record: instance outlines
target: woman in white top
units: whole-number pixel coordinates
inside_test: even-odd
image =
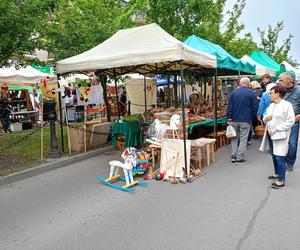
[[[286,92],[286,88],[282,85],[278,85],[271,88],[270,93],[271,104],[268,108],[264,120],[266,124],[267,131],[264,136],[268,136],[270,148],[270,152],[272,156],[274,165],[275,175],[269,176],[268,179],[279,179],[270,185],[272,187],[277,189],[285,186],[285,175],[286,171],[285,158],[288,151],[288,144],[291,128],[295,121],[295,117],[294,113],[293,108],[290,102],[283,100],[283,98]]]

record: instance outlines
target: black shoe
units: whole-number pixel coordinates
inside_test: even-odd
[[[286,172],[288,172],[288,173],[293,171],[293,166],[287,166],[286,168]]]
[[[268,179],[271,180],[278,179],[279,177],[280,176],[275,176],[271,175],[273,176],[268,176]]]
[[[271,186],[272,188],[276,189],[280,189],[286,186],[285,185],[284,183],[279,185],[276,183],[272,183]]]
[[[236,160],[235,163],[236,164],[240,165],[246,162],[246,160],[244,159],[240,159],[242,160]]]
[[[236,162],[236,156],[235,155],[231,155],[231,162],[234,162],[232,163]]]

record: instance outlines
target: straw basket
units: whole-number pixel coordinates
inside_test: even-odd
[[[263,137],[265,129],[261,120],[258,120],[258,124],[255,128],[255,135],[258,137]]]

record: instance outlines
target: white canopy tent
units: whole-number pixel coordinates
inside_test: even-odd
[[[268,73],[269,74],[272,76],[276,76],[276,71],[266,67],[256,62],[251,58],[247,55],[245,55],[240,59],[242,60],[256,65],[256,76],[262,77],[261,76]]]
[[[98,73],[102,73],[113,76],[122,75],[132,73],[139,73],[143,75],[156,73],[173,72],[175,71],[180,72],[182,83],[184,70],[196,71],[204,75],[214,75],[217,61],[215,56],[202,52],[200,52],[184,44],[169,34],[155,23],[147,25],[128,29],[120,30],[107,40],[95,47],[83,53],[57,62],[56,68],[57,74],[62,74],[70,72],[96,71]],[[183,132],[184,144],[184,150],[185,166],[186,172],[188,168],[186,142],[186,136]],[[185,131],[185,112],[184,105],[182,105],[182,117],[183,131]],[[182,92],[184,92],[185,85],[181,84]],[[144,85],[146,85],[146,78],[144,78]]]
[[[42,72],[30,66],[26,66],[25,68],[21,67],[20,69],[17,69],[13,66],[8,67],[0,68],[0,83],[15,84],[34,84],[38,82],[43,79],[46,79],[51,82],[56,80],[56,76],[50,75]]]
[[[61,74],[69,72],[92,71],[100,71],[112,76],[115,73],[119,75],[130,73],[137,73],[146,74],[161,70],[169,71],[180,70],[179,61],[183,59],[183,69],[215,68],[216,68],[216,57],[208,54],[197,51],[184,44],[169,34],[156,24],[155,23],[147,25],[128,29],[121,30],[117,32],[111,37],[97,46],[81,54],[59,61],[56,68],[57,73]]]
[[[284,61],[280,64],[284,64],[286,68],[286,70],[290,71],[294,71],[296,77],[296,81],[298,81],[299,83],[300,79],[300,70],[292,66],[292,65],[285,61]]]

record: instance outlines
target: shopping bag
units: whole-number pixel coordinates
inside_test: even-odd
[[[276,131],[271,137],[272,140],[282,140],[287,138],[287,134],[286,131]]]
[[[228,125],[226,131],[226,136],[227,138],[231,138],[236,137],[236,132],[233,126],[232,125]]]

